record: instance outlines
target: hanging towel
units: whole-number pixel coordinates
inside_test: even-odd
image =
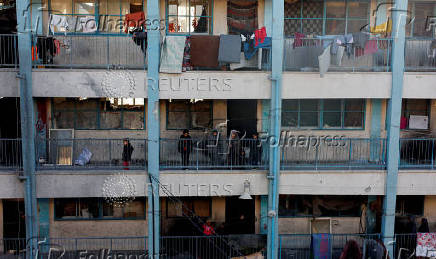
[[[96,31],[97,31],[97,24],[95,18],[95,16],[84,16],[86,17],[81,17],[79,18],[79,22],[81,26],[82,30],[82,32],[87,33],[92,33]]]
[[[373,39],[373,40],[366,41],[368,42],[366,43],[364,51],[365,55],[373,54],[377,52],[378,50],[378,44],[377,40]]]
[[[230,70],[235,70],[241,68],[247,68],[245,67],[253,68],[258,66],[258,55],[255,55],[255,57],[249,60],[246,59],[244,53],[241,52],[240,54],[240,58],[239,62],[235,63],[230,63]]]
[[[260,28],[262,29],[255,30],[255,45],[256,47],[260,44],[258,43],[264,43],[265,37],[267,36],[266,32],[266,28],[264,27]]]
[[[182,71],[183,56],[185,45],[186,37],[182,36],[166,36],[163,41],[161,52],[161,57],[160,72],[165,73],[181,73]]]
[[[186,39],[184,51],[183,57],[182,70],[183,72],[190,71],[194,68],[192,66],[191,63],[191,57],[190,53],[191,45],[191,37],[187,35]]]
[[[338,66],[341,66],[342,59],[345,49],[346,48],[342,46],[338,46],[338,48],[336,54],[332,55],[331,56],[331,64]]]
[[[331,252],[330,235],[328,234],[312,234],[311,244],[313,256],[313,259],[330,259],[331,257]]]
[[[56,15],[52,14],[50,18],[49,28],[52,33],[55,33],[54,28],[55,27],[59,30],[65,29],[68,27],[68,23],[65,15]]]
[[[360,48],[364,49],[366,44],[369,39],[369,34],[361,32],[351,34],[353,35],[353,42],[355,46]]]
[[[390,33],[392,30],[392,23],[391,19],[388,18],[388,21],[384,23],[377,25],[373,27],[370,27],[370,32],[375,34],[386,33]]]
[[[330,46],[328,46],[318,58],[320,75],[322,77],[324,77],[324,74],[327,72],[331,61]]]
[[[203,67],[214,68],[218,67],[218,54],[220,38],[219,36],[192,35],[191,38],[191,62],[193,67]]]
[[[241,60],[239,60],[241,51],[241,37],[238,35],[220,35],[219,49],[218,60],[219,62],[228,63],[237,63]]]
[[[137,28],[142,26],[143,25],[145,21],[145,17],[144,12],[140,11],[142,12],[138,12],[127,14],[125,16],[124,25],[123,23],[124,28],[124,32],[126,33],[128,32],[128,28],[131,27]]]
[[[423,257],[435,257],[436,255],[436,233],[417,233],[416,255],[416,256]]]

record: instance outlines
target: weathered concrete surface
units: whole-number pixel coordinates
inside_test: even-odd
[[[18,173],[12,172],[0,172],[0,199],[3,198],[24,198],[24,181],[22,182],[17,178]]]

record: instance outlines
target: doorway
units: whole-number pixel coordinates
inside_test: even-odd
[[[226,211],[225,234],[255,234],[255,199],[247,200],[239,199],[239,197],[226,197]]]
[[[21,198],[16,200],[2,200],[3,206],[3,238],[25,238],[26,236],[25,215],[24,202]]]
[[[230,130],[236,130],[240,132],[241,137],[246,133],[246,138],[251,138],[253,133],[257,132],[257,100],[227,100],[227,116],[228,120],[227,129],[227,134],[230,135]]]

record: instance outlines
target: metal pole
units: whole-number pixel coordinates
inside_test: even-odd
[[[31,250],[25,255],[29,258],[33,257],[34,253],[35,244],[37,240],[32,238],[38,234],[37,221],[36,185],[35,178],[35,145],[34,108],[32,89],[32,61],[31,52],[32,46],[31,15],[30,0],[20,0],[16,2],[18,40],[19,60],[19,72],[18,77],[20,81],[20,106],[21,124],[22,146],[23,169],[26,181],[25,188],[25,203],[26,239],[31,243],[27,245]]]
[[[278,206],[279,192],[278,188],[279,184],[280,168],[280,145],[281,111],[281,92],[283,61],[283,49],[284,11],[284,1],[280,0],[272,0],[272,47],[272,67],[271,78],[272,82],[271,95],[271,128],[271,134],[275,139],[274,143],[270,143],[269,149],[270,155],[269,168],[269,172],[267,177],[269,181],[268,200],[268,219],[267,252],[267,259],[274,259],[278,258]]]
[[[160,9],[158,0],[147,1],[147,20],[152,21],[150,26],[147,29],[148,43],[147,50],[148,66],[146,84],[147,82],[147,90],[148,98],[147,107],[148,113],[147,120],[149,148],[148,157],[148,172],[151,176],[151,188],[153,188],[153,224],[150,224],[151,220],[149,218],[149,228],[153,228],[153,236],[148,238],[153,238],[153,242],[149,242],[149,248],[152,258],[159,258],[160,248],[159,250],[160,232],[160,215],[159,192],[158,179],[159,181],[159,136],[160,132],[159,125],[159,71],[160,49],[160,30],[159,26],[155,27],[156,21],[160,21]],[[153,249],[150,249],[150,243],[153,245]]]
[[[405,25],[407,14],[408,0],[396,0],[392,12],[393,21],[392,30],[393,45],[392,50],[392,84],[391,97],[388,108],[388,116],[387,170],[385,192],[383,207],[382,229],[383,241],[392,257],[394,249],[393,249],[395,217],[396,198],[398,177],[399,161],[399,144],[400,122],[402,102],[403,79],[404,73],[404,60],[405,38]]]

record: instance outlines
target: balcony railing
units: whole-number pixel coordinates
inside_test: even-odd
[[[436,43],[435,39],[421,38],[406,38],[405,53],[405,71],[436,71]]]
[[[330,257],[327,258],[340,258],[342,252],[347,242],[352,240],[356,242],[362,253],[362,258],[376,258],[369,255],[370,249],[373,249],[376,244],[377,246],[377,240],[380,240],[380,234],[323,234],[322,241],[325,245],[324,253]],[[291,259],[295,258],[302,259],[311,259],[314,253],[321,252],[319,247],[313,244],[317,238],[317,234],[312,235],[308,234],[284,234],[279,236],[279,258],[284,259]]]
[[[33,63],[35,68],[118,68],[141,69],[147,69],[147,64],[145,50],[142,50],[140,45],[136,45],[131,36],[127,34],[120,36],[100,35],[96,36],[76,35],[57,35],[53,36],[54,40],[45,36],[37,36],[33,43],[38,47],[38,59],[34,58]]]
[[[333,62],[336,56],[331,56],[332,61],[329,67],[328,71],[349,71],[353,72],[362,71],[386,72],[390,71],[392,43],[391,39],[371,39],[372,43],[374,46],[370,54],[365,53],[363,49],[354,46],[350,46],[347,52],[347,48],[346,48],[341,59],[341,63]],[[334,39],[308,38],[304,38],[296,45],[294,38],[286,38],[284,44],[284,71],[292,71],[315,72],[319,71],[319,65],[318,56],[321,55],[326,45]]]
[[[145,170],[146,166],[147,148],[147,140],[143,139],[130,139],[129,141],[133,149],[130,160],[128,164],[123,163],[123,139],[39,139],[36,141],[37,151],[36,157],[37,161],[37,170],[44,170],[56,169],[73,170],[108,169],[132,169]]]
[[[18,44],[17,35],[15,34],[0,34],[0,68],[18,68]]]
[[[0,139],[0,170],[20,170],[22,167],[22,152],[21,139]]]
[[[301,141],[294,140],[279,143],[280,147],[281,170],[384,170],[386,166],[387,143],[385,139],[368,139],[346,138],[328,139],[316,138],[311,140]],[[192,139],[192,143],[186,146],[177,139],[160,139],[160,169],[165,170],[179,170],[183,169],[198,170],[267,170],[269,163],[269,146],[266,140],[243,139],[239,140],[214,140]],[[133,149],[130,162],[126,166],[123,162],[123,139],[37,139],[35,143],[36,147],[36,170],[82,170],[119,169],[146,170],[147,164],[147,139],[129,139]],[[418,139],[402,138],[399,143],[400,153],[399,167],[404,170],[413,169],[436,170],[436,139],[427,138]],[[0,170],[20,170],[22,166],[21,139],[0,139]]]

